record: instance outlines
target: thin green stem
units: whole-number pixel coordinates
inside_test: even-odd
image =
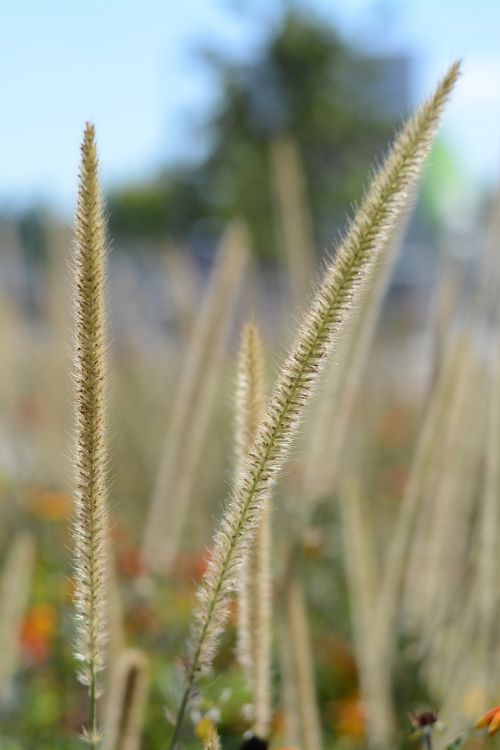
[[[90,715],[89,719],[90,737],[90,741],[89,745],[91,750],[96,750],[97,748],[97,679],[94,665],[92,665],[91,677],[91,681],[89,689],[90,697]]]

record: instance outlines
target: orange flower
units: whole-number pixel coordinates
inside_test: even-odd
[[[48,657],[56,625],[56,611],[50,604],[37,604],[26,615],[23,622],[21,630],[21,644],[26,660],[34,664],[37,664],[44,661]]]
[[[488,727],[488,734],[491,735],[495,734],[496,732],[500,730],[500,706],[496,706],[487,712],[476,722],[475,727],[476,729],[480,729]]]
[[[355,698],[345,700],[340,702],[337,707],[338,715],[337,725],[339,733],[343,736],[347,736],[357,738],[362,738],[365,734],[365,719],[360,701]]]
[[[72,510],[72,502],[68,495],[62,492],[42,491],[36,494],[31,503],[32,511],[34,515],[40,518],[51,521],[61,521],[66,519],[70,514]]]

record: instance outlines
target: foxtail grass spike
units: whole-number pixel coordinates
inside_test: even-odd
[[[97,747],[99,736],[97,725],[96,706],[99,689],[98,676],[105,666],[107,631],[108,557],[107,543],[108,517],[106,505],[107,479],[106,391],[106,369],[105,299],[104,295],[106,248],[105,227],[98,173],[98,163],[94,126],[87,122],[81,149],[80,183],[76,219],[73,261],[74,283],[74,345],[73,349],[75,426],[74,449],[75,482],[74,501],[74,564],[77,635],[75,655],[80,664],[79,679],[89,688],[90,704],[90,725],[84,732],[91,749]]]
[[[242,565],[238,591],[239,615],[238,643],[239,659],[247,673],[253,694],[253,735],[267,740],[270,727],[271,711],[270,698],[271,607],[270,531],[271,517],[269,503],[267,501],[247,558]],[[264,399],[263,353],[259,332],[253,324],[247,324],[242,333],[237,370],[236,403],[236,476],[242,471],[263,413]]]
[[[299,523],[302,528],[309,522],[318,498],[330,491],[337,474],[347,431],[375,331],[378,316],[401,246],[408,219],[408,211],[400,220],[386,243],[373,267],[364,292],[361,296],[358,307],[349,324],[349,330],[338,348],[335,360],[330,362],[314,416],[314,427],[305,449],[303,492],[305,497],[302,505],[303,513]]]
[[[322,282],[300,327],[295,341],[282,369],[248,458],[229,499],[214,540],[212,555],[198,591],[198,606],[195,612],[186,665],[185,688],[171,740],[171,747],[176,744],[190,698],[200,675],[209,670],[226,620],[230,596],[236,585],[241,567],[261,518],[263,508],[278,478],[304,414],[304,410],[314,392],[321,372],[344,324],[352,311],[359,293],[389,234],[405,210],[422,171],[446,102],[459,74],[459,65],[454,63],[440,83],[435,92],[402,129],[382,167],[375,173],[369,190],[338,249],[335,258],[327,268]]]

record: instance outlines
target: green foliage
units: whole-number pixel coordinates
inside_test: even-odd
[[[220,93],[218,105],[206,129],[210,147],[202,163],[164,176],[148,185],[134,186],[111,193],[109,200],[112,236],[124,238],[157,238],[163,235],[186,237],[196,222],[221,224],[236,215],[244,217],[251,227],[253,244],[260,255],[273,256],[276,244],[274,228],[269,150],[271,140],[282,133],[293,133],[302,153],[310,192],[314,224],[318,229],[320,247],[341,223],[341,219],[362,187],[366,167],[387,141],[395,123],[381,97],[374,99],[373,90],[382,91],[388,72],[384,61],[366,57],[341,39],[337,32],[318,19],[293,11],[284,16],[278,28],[272,30],[263,46],[250,61],[240,64],[217,53],[205,51],[203,57],[215,76]]]

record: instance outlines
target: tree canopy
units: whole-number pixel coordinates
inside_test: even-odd
[[[204,59],[214,73],[221,93],[214,111],[206,124],[207,152],[201,163],[166,169],[148,184],[131,185],[113,192],[108,197],[112,234],[120,239],[140,238],[154,240],[165,237],[209,242],[229,218],[238,215],[248,220],[256,253],[272,258],[276,248],[270,161],[270,146],[274,138],[286,134],[295,138],[303,160],[318,245],[323,246],[332,236],[353,200],[359,198],[369,166],[385,146],[405,105],[400,99],[404,86],[404,61],[368,57],[343,40],[336,30],[318,19],[294,10],[284,14],[278,27],[271,30],[254,59],[243,64],[211,51],[204,51]]]

